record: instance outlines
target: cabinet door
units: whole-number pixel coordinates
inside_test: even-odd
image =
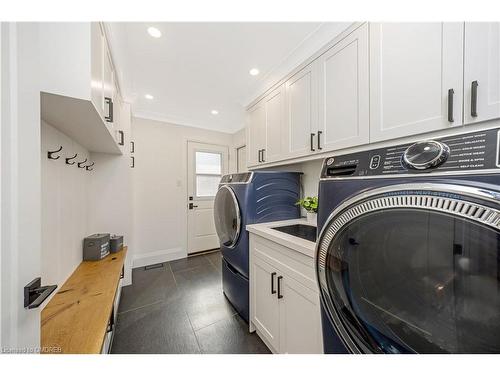
[[[370,142],[394,138],[442,129],[462,124],[463,82],[463,23],[372,23],[370,27]],[[449,114],[448,96],[450,88],[454,93],[449,95],[453,105]]]
[[[284,275],[282,281],[280,291],[283,297],[280,301],[280,353],[305,354],[318,354],[323,353],[322,332],[320,317],[320,302],[318,293],[310,289],[293,279]]]
[[[318,59],[319,83],[319,124],[317,138],[317,148],[323,151],[329,151],[369,143],[369,61],[368,38],[368,24],[365,24],[327,51]]]
[[[104,57],[103,59],[104,37],[102,33],[100,24],[94,21],[91,25],[91,99],[97,111],[102,118],[104,117],[103,113],[104,107],[103,84],[103,65]]]
[[[282,149],[283,143],[282,131],[284,124],[285,111],[284,96],[284,84],[274,90],[264,98],[266,117],[266,146],[263,157],[264,162],[268,162],[280,160],[282,156]]]
[[[114,99],[115,84],[114,79],[114,73],[112,65],[110,56],[106,44],[104,48],[103,73],[103,96],[104,94],[103,110],[104,118],[107,125],[112,125],[111,106],[109,103],[109,100],[113,101]]]
[[[311,134],[316,132],[317,126],[317,73],[314,68],[314,62],[291,77],[285,84],[286,106],[286,113],[285,138],[286,143],[285,152],[288,157],[294,157],[306,155],[316,151],[315,142],[315,138],[311,143]]]
[[[254,166],[259,164],[259,151],[267,147],[265,146],[266,140],[266,120],[265,107],[263,101],[261,101],[247,111],[248,131],[248,166]]]
[[[475,22],[477,23],[465,23],[465,56],[464,79],[464,119],[465,123],[471,123],[488,120],[500,117],[500,23]],[[475,95],[472,93],[476,90]]]
[[[277,277],[278,271],[266,262],[258,257],[253,257],[251,277],[252,289],[252,297],[251,301],[253,302],[251,320],[270,345],[274,347],[275,352],[279,352],[280,314],[279,305],[276,292],[272,294],[272,287],[277,291]]]

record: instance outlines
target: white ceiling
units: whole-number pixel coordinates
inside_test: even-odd
[[[316,35],[322,35],[324,39],[316,38],[316,44],[323,43],[346,28],[346,23],[329,23],[325,37],[325,24],[319,23],[121,23],[106,23],[108,34],[122,92],[126,100],[131,101],[133,114],[137,116],[232,133],[244,127],[244,107],[255,94],[284,67],[288,68],[295,55],[298,59],[297,51],[306,50]],[[156,26],[163,34],[161,38],[152,38],[146,31],[149,26]],[[248,71],[252,68],[259,68],[259,76],[251,76]],[[154,100],[146,100],[144,94],[153,94]],[[213,109],[219,111],[218,115],[210,114]]]

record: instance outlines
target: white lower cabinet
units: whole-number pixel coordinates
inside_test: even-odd
[[[322,334],[320,316],[320,301],[315,279],[314,262],[312,258],[257,235],[250,233],[250,325],[252,331],[254,328],[273,353],[293,353],[297,354],[312,353],[323,353]]]

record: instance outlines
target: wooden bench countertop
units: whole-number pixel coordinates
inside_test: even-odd
[[[100,354],[107,328],[126,255],[127,246],[122,251],[110,254],[101,261],[83,261],[53,297],[42,311],[41,316],[41,341],[42,353],[67,353]]]

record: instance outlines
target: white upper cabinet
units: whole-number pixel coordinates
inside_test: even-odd
[[[104,104],[103,109],[104,121],[109,125],[113,123],[114,116],[113,109],[113,105],[116,99],[115,96],[115,80],[113,67],[109,53],[106,48],[104,52],[103,69],[103,90]]]
[[[96,109],[101,117],[104,118],[104,81],[103,72],[105,44],[105,40],[104,35],[100,26],[98,23],[92,23],[91,26],[91,99],[94,104]]]
[[[285,114],[284,84],[279,86],[264,98],[265,107],[266,127],[266,145],[263,156],[263,162],[272,162],[280,159],[282,152],[284,141],[283,143],[282,132],[284,124]]]
[[[283,154],[284,157],[297,157],[307,155],[316,151],[316,142],[315,135],[317,128],[317,72],[314,68],[315,64],[313,62],[287,80],[285,84],[286,106],[286,120],[284,130],[285,147]]]
[[[370,142],[378,141],[443,129],[462,124],[463,82],[463,23],[370,23]]]
[[[464,97],[464,122],[467,124],[491,119],[500,117],[500,23],[475,22],[477,23],[465,23],[465,55],[464,88],[465,92]]]
[[[262,162],[262,152],[266,147],[266,119],[264,102],[262,100],[247,111],[248,140],[247,138],[247,154],[248,166],[255,166]]]
[[[116,133],[113,126],[113,102],[117,94],[112,61],[101,24],[94,22],[60,23],[55,22],[48,22],[39,24],[40,85],[41,95],[41,116],[46,122],[55,127],[79,143],[90,151],[117,154],[123,153],[116,141]]]
[[[319,125],[316,137],[316,149],[323,151],[329,151],[369,143],[369,67],[368,24],[365,24],[335,45],[319,57],[317,65],[319,73]]]

